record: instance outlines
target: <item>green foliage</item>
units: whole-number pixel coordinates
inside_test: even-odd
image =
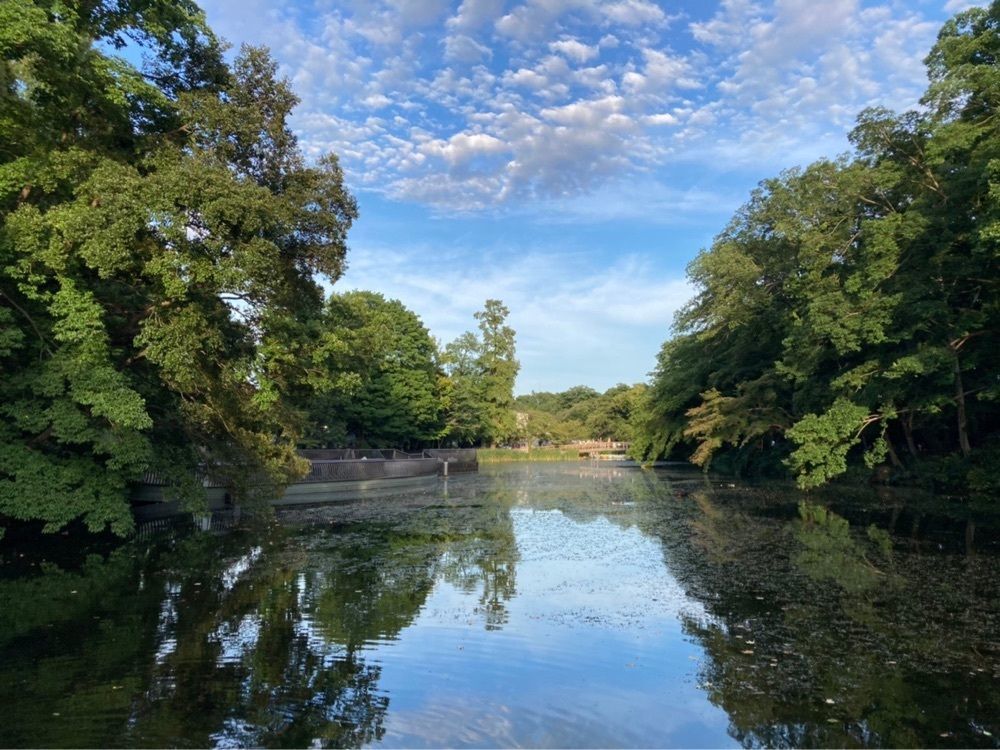
[[[508,441],[517,434],[517,419],[514,412],[513,388],[520,365],[516,357],[516,333],[506,322],[509,311],[500,300],[486,300],[483,310],[475,313],[480,335],[468,331],[445,347],[441,361],[447,376],[444,405],[445,418],[444,441],[460,445],[494,445]]]
[[[788,430],[787,434],[798,446],[789,459],[789,464],[798,477],[799,486],[805,488],[818,486],[846,470],[846,456],[851,447],[858,443],[860,433],[868,416],[866,408],[852,403],[845,399],[839,399],[822,415],[807,414]]]
[[[487,441],[495,444],[509,439],[515,433],[516,423],[513,408],[513,389],[520,364],[516,358],[514,330],[505,323],[510,311],[500,300],[488,299],[483,310],[474,314],[480,331],[479,356],[477,360],[479,374],[482,381],[482,396],[486,411],[485,422],[488,427]]]
[[[638,413],[639,405],[644,397],[646,386],[640,383],[631,386],[619,384],[611,388],[594,401],[588,414],[584,420],[588,437],[619,442],[631,442],[633,435],[633,417]]]
[[[635,420],[640,411],[646,388],[645,384],[617,384],[602,394],[586,386],[575,386],[559,393],[535,392],[517,397],[515,407],[519,416],[518,439],[530,445],[534,443],[552,443],[557,444],[588,439],[629,442],[633,439]]]
[[[851,136],[855,157],[821,161],[763,182],[716,240],[688,268],[698,293],[675,320],[675,336],[662,348],[633,449],[641,459],[684,452],[704,466],[721,454],[733,465],[773,465],[783,455],[802,486],[816,486],[846,471],[855,456],[872,468],[886,460],[896,469],[917,472],[933,458],[957,453],[968,485],[981,452],[1000,427],[997,332],[1000,328],[1000,127],[994,115],[1000,84],[995,62],[1000,43],[1000,2],[987,9],[970,9],[946,24],[927,61],[931,81],[922,112],[897,115],[879,107],[863,111]]]
[[[346,353],[340,372],[342,386],[316,396],[309,406],[310,442],[330,447],[348,445],[405,448],[433,444],[441,434],[442,379],[438,367],[436,346],[420,319],[399,302],[371,292],[348,292],[328,299],[324,320],[326,331],[341,342]]]
[[[187,0],[61,4],[12,0],[0,6],[0,372],[0,516],[44,520],[52,531],[79,517],[91,528],[126,532],[132,523],[126,500],[128,485],[150,469],[171,478],[190,477],[201,464],[242,490],[251,474],[281,484],[304,470],[293,449],[302,423],[295,403],[314,388],[331,386],[332,371],[318,366],[325,350],[317,322],[323,296],[314,275],[339,276],[356,207],[333,156],[307,166],[286,121],[297,100],[265,50],[244,47],[230,70],[199,9]],[[140,70],[115,53],[127,43],[147,61]]]

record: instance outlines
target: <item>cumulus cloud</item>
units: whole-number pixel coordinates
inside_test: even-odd
[[[599,49],[597,45],[587,45],[582,43],[575,39],[571,38],[549,43],[549,48],[578,63],[585,63],[599,55]]]
[[[369,202],[406,202],[433,216],[460,217],[448,227],[497,221],[487,236],[504,236],[504,245],[465,247],[455,240],[419,246],[354,239],[348,272],[337,288],[373,288],[400,299],[423,317],[434,334],[447,341],[473,325],[472,315],[487,297],[500,297],[510,306],[524,370],[519,390],[557,390],[583,381],[600,388],[644,377],[674,313],[691,295],[677,265],[665,261],[678,234],[702,244],[746,196],[724,180],[743,168],[744,186],[753,180],[846,148],[844,134],[861,108],[876,103],[900,109],[915,105],[926,81],[921,63],[945,14],[972,5],[965,0],[829,0],[722,0],[711,7],[690,3],[689,17],[668,16],[661,0],[304,0],[294,7],[260,0],[204,0],[210,24],[230,41],[268,44],[303,101],[291,121],[309,158],[336,152],[367,217]],[[622,227],[661,225],[665,246],[633,251]],[[604,252],[585,252],[552,239],[592,230],[595,236],[614,235]],[[549,242],[518,242],[508,229],[523,222]],[[615,357],[607,357],[608,341],[614,341]]]
[[[660,24],[667,20],[666,14],[655,4],[646,0],[621,0],[623,1],[608,3],[602,7],[601,11],[608,20],[627,26],[639,26],[645,24]]]
[[[496,138],[487,134],[479,133],[459,133],[454,135],[446,141],[440,140],[428,141],[420,146],[421,152],[427,155],[442,157],[448,164],[453,166],[466,163],[478,156],[491,155],[505,152],[507,148],[503,142]]]
[[[708,169],[760,163],[774,169],[845,149],[844,134],[861,108],[877,103],[900,109],[915,103],[925,83],[921,60],[932,43],[941,18],[930,18],[926,8],[888,1],[834,0],[722,0],[718,6],[682,22],[665,14],[663,4],[645,0],[383,0],[332,4],[309,0],[294,13],[259,0],[207,0],[210,21],[232,40],[269,43],[303,100],[293,120],[310,155],[332,150],[340,154],[351,183],[446,211],[512,210],[522,202],[585,193],[624,176],[660,171],[668,181],[674,165],[698,162]]]
[[[504,79],[507,83],[515,86],[524,87],[536,90],[541,90],[549,85],[549,81],[547,77],[534,70],[522,68],[516,71],[507,71],[504,75]]]
[[[738,160],[771,159],[782,153],[808,159],[846,148],[843,135],[862,108],[876,104],[902,109],[914,105],[926,81],[922,60],[931,45],[939,23],[927,20],[915,12],[888,5],[864,7],[856,0],[834,0],[820,4],[806,0],[777,0],[770,7],[744,0],[725,0],[710,20],[689,25],[693,38],[722,53],[718,63],[720,73],[714,83],[718,98],[690,120],[692,125],[717,124],[716,152]]]
[[[652,125],[676,125],[678,122],[678,118],[674,115],[670,113],[658,113],[654,114],[648,115],[644,118],[645,122]]]
[[[463,0],[454,15],[447,22],[448,27],[460,31],[473,31],[493,22],[500,16],[504,5],[504,0]]]

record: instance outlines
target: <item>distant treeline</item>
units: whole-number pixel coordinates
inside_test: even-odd
[[[642,383],[631,385],[619,384],[602,393],[583,385],[575,386],[561,392],[534,392],[516,397],[514,405],[517,415],[517,427],[513,436],[518,442],[531,445],[544,444],[562,444],[575,440],[594,439],[627,442],[632,439],[634,421],[639,413],[646,388]]]
[[[673,335],[660,352],[633,449],[641,457],[689,457],[698,464],[748,473],[793,473],[802,487],[817,486],[855,466],[880,467],[883,475],[931,477],[942,484],[990,493],[1000,489],[1000,275],[1000,3],[965,11],[946,23],[926,61],[930,82],[919,111],[896,114],[878,107],[862,112],[850,137],[856,153],[833,161],[823,160],[763,182],[712,245],[688,267],[698,294],[677,316]]]

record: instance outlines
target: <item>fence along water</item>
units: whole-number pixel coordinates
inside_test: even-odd
[[[313,464],[310,474],[300,481],[305,482],[355,480],[425,476],[438,473],[447,474],[478,470],[477,449],[427,449],[415,454],[392,449],[308,449],[299,452]]]
[[[310,470],[307,475],[284,489],[284,493],[271,499],[271,505],[283,505],[324,502],[330,499],[332,493],[342,500],[345,493],[376,490],[386,487],[399,485],[398,480],[416,480],[478,470],[477,449],[438,449],[409,453],[393,449],[312,449],[299,452],[310,461]],[[132,490],[133,511],[141,524],[178,515],[183,513],[177,501],[169,496],[170,483],[166,478],[149,472]],[[204,524],[209,516],[221,510],[230,510],[233,505],[226,482],[207,469],[199,473],[198,479],[207,492],[209,514],[196,520],[196,524]],[[262,480],[257,489],[265,488],[267,483]]]
[[[298,453],[312,463],[310,473],[295,483],[362,480],[385,478],[401,478],[474,471],[478,470],[477,449],[428,449],[415,454],[394,449],[303,449]],[[226,484],[214,476],[210,470],[204,469],[199,474],[198,480],[205,488],[222,488]],[[154,487],[165,487],[171,482],[152,472],[147,472],[139,484]],[[448,464],[447,473],[442,466],[443,462]]]

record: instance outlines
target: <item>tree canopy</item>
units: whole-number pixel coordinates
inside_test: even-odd
[[[646,384],[639,383],[634,385],[618,384],[602,394],[588,386],[578,385],[561,392],[535,392],[517,397],[515,407],[521,418],[518,428],[518,438],[524,442],[565,443],[574,440],[594,439],[628,442],[634,438],[634,428],[636,421],[643,413]]]
[[[352,387],[334,389],[316,396],[309,411],[311,434],[322,446],[333,447],[349,445],[407,448],[433,444],[441,437],[442,384],[436,344],[418,317],[396,300],[388,300],[374,292],[356,291],[329,297],[324,317],[324,326],[342,341],[353,363],[343,371],[357,378]]]
[[[998,268],[1000,229],[1000,133],[995,115],[1000,89],[996,60],[1000,45],[1000,3],[967,11],[945,24],[927,61],[930,83],[920,111],[896,114],[880,108],[865,110],[851,136],[856,154],[835,160],[823,160],[764,181],[713,244],[688,267],[698,294],[676,318],[674,337],[663,346],[649,392],[636,451],[647,458],[681,452],[704,466],[714,461],[741,471],[793,471],[802,487],[815,486],[845,472],[856,457],[871,466],[885,462],[901,475],[926,467],[955,481],[983,488],[991,481],[981,469],[998,455],[1000,294]]]
[[[282,395],[322,386],[329,379],[323,362],[329,347],[318,325],[323,295],[315,276],[339,277],[356,208],[333,155],[307,165],[286,120],[297,99],[265,50],[245,46],[230,67],[197,6],[185,1],[58,3],[11,0],[0,5],[0,410],[0,514],[21,519],[43,519],[51,530],[79,517],[91,528],[129,529],[126,486],[147,471],[190,477],[198,467],[228,475],[235,486],[251,469],[281,483],[303,470],[294,452],[301,416]],[[139,69],[116,52],[127,45],[149,61]]]
[[[513,390],[520,365],[516,357],[516,333],[506,322],[510,310],[499,300],[489,299],[475,316],[480,333],[466,332],[445,347],[442,362],[448,378],[445,393],[446,424],[444,434],[448,441],[460,445],[494,445],[510,440],[516,433]]]

